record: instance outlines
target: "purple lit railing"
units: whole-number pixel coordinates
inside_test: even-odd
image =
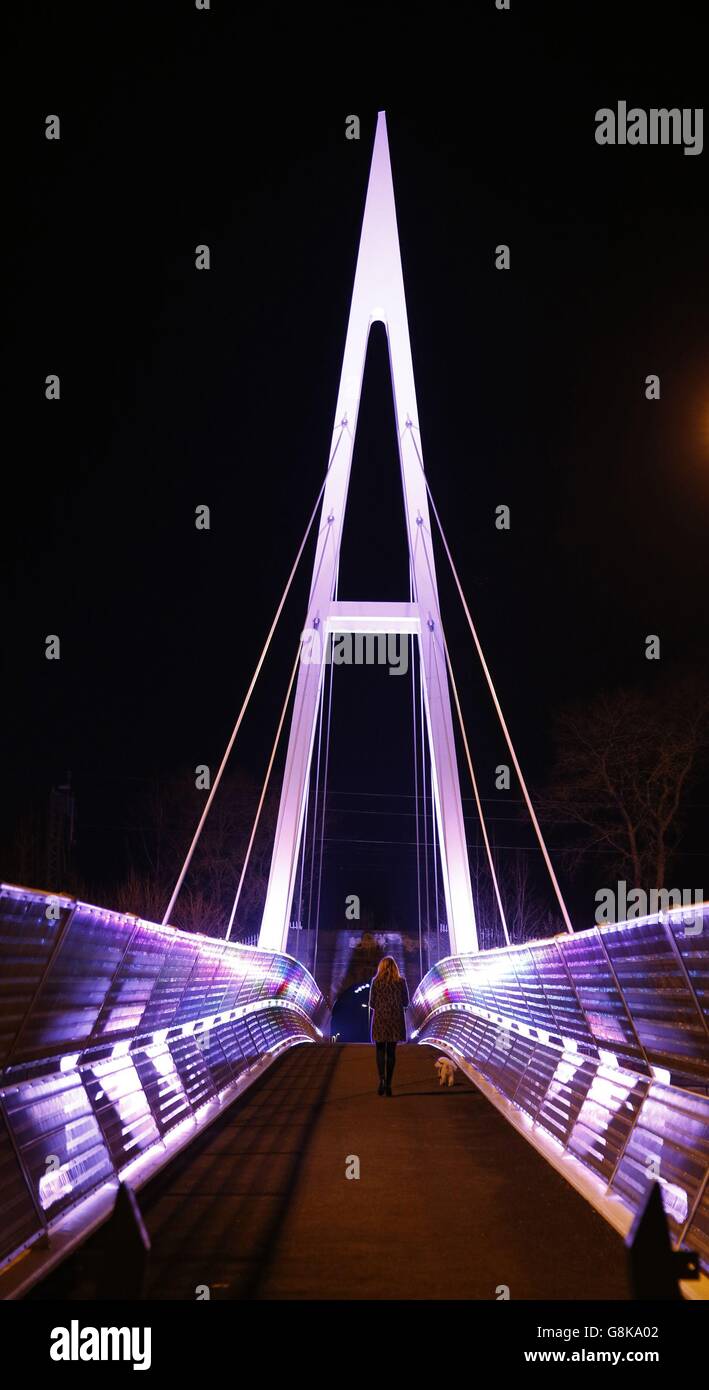
[[[0,886],[0,1266],[39,1236],[50,1233],[58,1218],[152,1151],[157,1165],[180,1126],[189,1138],[207,1111],[215,1113],[263,1069],[268,1060],[290,1046],[318,1039],[324,1000],[308,971],[290,957],[165,927],[58,896],[4,885]]]
[[[440,960],[427,974],[411,1000],[416,1042],[438,1046],[463,1062],[523,1119],[527,1134],[552,1140],[559,1153],[571,1156],[630,1212],[637,1210],[653,1181],[659,1182],[674,1243],[696,1248],[706,1270],[709,1265],[709,905],[704,904],[647,918],[512,948]]]

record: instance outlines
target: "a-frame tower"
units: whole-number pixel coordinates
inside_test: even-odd
[[[321,633],[321,640],[300,664],[269,880],[259,940],[261,946],[282,952],[286,947],[328,640],[330,632],[413,633],[419,642],[436,823],[452,953],[478,949],[450,703],[445,648],[440,613],[397,226],[385,113],[378,117],[335,418],[329,468],[322,505],[312,583],[304,630]],[[370,325],[381,320],[387,333],[412,582],[413,602],[385,603],[334,600],[345,510]]]

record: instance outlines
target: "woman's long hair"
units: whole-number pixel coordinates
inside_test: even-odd
[[[382,980],[388,983],[399,980],[402,978],[395,959],[391,956],[384,956],[379,963],[375,978],[377,980]]]

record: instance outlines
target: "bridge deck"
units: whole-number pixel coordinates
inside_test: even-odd
[[[625,1298],[623,1243],[594,1210],[520,1137],[464,1076],[452,1090],[438,1088],[432,1049],[400,1044],[392,1099],[377,1097],[374,1052],[368,1045],[300,1045],[281,1058],[243,1099],[151,1187],[140,1194],[153,1245],[148,1296],[161,1299],[194,1298],[197,1285],[209,1285],[212,1298],[460,1298],[495,1300],[498,1285],[509,1285],[511,1299]],[[360,1157],[360,1180],[346,1179],[347,1155]]]

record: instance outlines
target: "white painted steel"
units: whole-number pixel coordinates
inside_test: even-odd
[[[436,819],[451,949],[457,953],[478,949],[432,541],[399,243],[385,115],[380,111],[378,118],[335,417],[330,467],[324,492],[312,583],[305,622],[307,660],[302,660],[299,672],[271,867],[259,940],[260,947],[280,951],[286,946],[329,631],[415,631],[419,637]],[[396,627],[395,605],[374,605],[333,603],[352,457],[369,332],[374,322],[383,322],[387,334],[414,599]],[[349,621],[365,625],[341,627],[349,609]]]

